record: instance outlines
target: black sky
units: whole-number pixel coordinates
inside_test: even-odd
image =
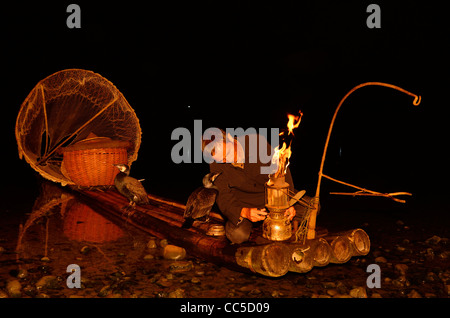
[[[377,2],[381,8],[381,29],[369,29],[366,25],[368,1],[333,1],[304,3],[300,1],[274,2],[268,5],[258,1],[191,2],[154,4],[123,2],[76,2],[81,6],[82,29],[68,29],[66,24],[68,0],[52,4],[32,3],[9,4],[2,7],[3,77],[2,101],[3,107],[2,123],[3,157],[12,167],[7,174],[15,174],[2,184],[6,191],[17,191],[33,182],[33,170],[18,158],[14,135],[15,120],[21,104],[38,81],[59,70],[70,68],[80,68],[95,71],[114,83],[127,99],[138,115],[143,133],[142,143],[138,161],[133,165],[134,173],[149,180],[148,187],[166,195],[179,185],[179,193],[172,193],[174,197],[183,197],[199,184],[202,173],[208,169],[206,164],[176,165],[171,162],[170,151],[175,142],[170,140],[171,131],[178,126],[193,129],[193,119],[203,119],[203,127],[285,127],[287,113],[303,111],[304,117],[293,144],[292,171],[298,186],[314,191],[324,142],[332,114],[339,101],[353,86],[368,81],[380,81],[394,84],[422,96],[422,105],[414,107],[409,96],[384,88],[364,88],[350,97],[338,117],[332,137],[325,170],[375,190],[386,191],[412,191],[427,198],[446,195],[446,188],[437,184],[448,176],[446,153],[448,135],[446,90],[448,86],[448,51],[449,28],[445,22],[441,8],[414,2]]]

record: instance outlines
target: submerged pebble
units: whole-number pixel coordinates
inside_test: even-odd
[[[435,282],[439,280],[438,276],[433,272],[431,272],[431,271],[427,273],[425,277],[425,280],[430,283],[433,282]]]
[[[33,297],[35,297],[37,294],[37,290],[35,286],[30,284],[28,285],[26,285],[23,289],[23,293],[28,296]]]
[[[375,262],[380,263],[387,263],[387,259],[386,258],[382,256],[379,256],[375,258]]]
[[[337,290],[335,289],[328,289],[327,292],[327,294],[331,296],[335,296],[339,294]]]
[[[366,288],[361,286],[362,287],[358,287],[351,290],[349,294],[350,294],[351,297],[356,298],[367,298],[367,295]]]
[[[277,290],[273,290],[271,294],[272,297],[274,298],[278,298],[284,295],[284,294]]]
[[[348,292],[348,288],[347,287],[343,282],[339,281],[336,285],[336,290],[337,290],[339,294],[346,294]]]
[[[150,239],[147,244],[147,248],[149,249],[153,249],[157,248],[156,239]]]
[[[20,269],[18,272],[17,277],[21,279],[26,278],[28,275],[28,271],[25,269]]]
[[[322,284],[323,288],[327,289],[331,289],[336,287],[336,283],[332,282],[325,282]]]
[[[409,287],[410,285],[410,283],[403,274],[396,279],[392,280],[392,284],[397,287]]]
[[[168,298],[184,298],[186,297],[185,292],[185,290],[180,288],[177,289],[173,291],[168,294]]]
[[[250,296],[253,296],[258,295],[262,293],[260,289],[256,288],[254,289],[252,289],[249,293]]]
[[[52,275],[48,275],[41,278],[36,284],[36,289],[40,291],[41,290],[52,289],[56,289],[60,287],[59,284],[58,278],[57,277]]]
[[[440,236],[434,235],[433,236],[429,238],[424,242],[430,245],[434,245],[439,243],[441,240]]]
[[[395,268],[402,276],[406,275],[407,269],[408,271],[408,266],[405,264],[403,264],[399,263],[401,264],[397,264],[396,263]]]
[[[186,250],[183,248],[178,246],[172,245],[171,246],[170,244],[165,246],[163,252],[163,256],[165,259],[176,260],[181,260],[185,258],[186,254]]]
[[[450,256],[450,251],[445,251],[443,252],[438,255],[440,257],[438,258],[444,259],[444,260],[449,258]]]
[[[21,297],[22,293],[21,292],[22,287],[19,281],[20,280],[15,279],[8,281],[6,287],[7,292],[11,298],[17,298]]]
[[[409,297],[407,298],[422,298],[422,297],[417,291],[413,289],[407,296]]]
[[[158,286],[164,287],[168,287],[172,286],[173,283],[166,278],[164,277],[162,277],[155,282]]]
[[[50,261],[49,257],[45,256],[41,258],[41,261],[46,263],[50,262]]]
[[[104,286],[100,291],[99,291],[97,295],[100,297],[105,297],[111,293],[111,286],[109,285]]]
[[[169,266],[169,271],[173,273],[176,273],[187,272],[193,269],[193,265],[192,261],[178,261],[171,263]]]
[[[147,254],[142,258],[145,260],[151,260],[155,259],[155,256],[151,254]]]

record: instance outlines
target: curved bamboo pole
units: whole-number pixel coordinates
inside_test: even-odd
[[[318,180],[315,197],[318,199],[314,201],[318,203],[319,201],[321,181],[323,175],[323,169],[329,142],[333,126],[338,113],[344,101],[355,91],[360,88],[367,86],[382,86],[394,89],[414,97],[413,105],[415,106],[419,105],[421,101],[421,96],[414,94],[395,85],[390,84],[381,82],[367,82],[356,86],[347,93],[342,99],[336,109],[331,122],[327,136],[323,153],[320,167],[318,175],[319,175]],[[310,218],[308,222],[308,231],[307,238],[311,239],[315,238],[315,230],[317,211],[317,206],[311,212]]]

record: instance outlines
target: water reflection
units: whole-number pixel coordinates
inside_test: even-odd
[[[16,277],[21,291],[7,294],[16,297],[72,297],[76,296],[87,297],[136,297],[144,294],[128,287],[136,284],[135,273],[131,276],[140,262],[145,262],[143,255],[150,252],[147,248],[147,243],[151,237],[135,230],[124,224],[116,224],[76,198],[73,194],[49,182],[42,182],[40,195],[36,200],[31,213],[25,223],[19,226],[16,251],[16,268],[9,271],[11,276]],[[66,278],[71,274],[66,271],[68,264],[78,264],[81,268],[82,289],[69,289],[66,284]],[[154,261],[150,264],[143,264],[148,270],[138,267],[142,273],[157,272],[156,268],[151,271],[147,265],[159,267],[162,260],[155,249]],[[148,297],[155,297],[154,291],[149,291]]]
[[[24,257],[20,254],[29,251],[30,241],[37,240],[44,243],[44,257],[48,258],[48,245],[58,239],[63,241],[66,237],[66,243],[72,241],[90,243],[103,243],[115,241],[125,236],[125,232],[118,226],[103,216],[87,205],[77,200],[73,194],[56,185],[49,182],[42,182],[40,195],[36,200],[31,213],[24,225],[20,225],[17,248],[18,258]],[[40,250],[30,249],[34,252]]]
[[[426,227],[421,219],[416,221],[406,215],[400,220],[377,214],[365,214],[361,225],[370,235],[375,248],[366,257],[354,258],[342,265],[331,264],[322,268],[315,268],[306,274],[290,273],[276,279],[236,272],[195,258],[188,254],[182,261],[165,260],[162,256],[162,245],[167,244],[167,240],[155,238],[133,227],[125,221],[111,220],[91,207],[82,203],[69,192],[49,182],[43,182],[40,196],[36,200],[32,212],[21,226],[18,222],[0,236],[0,284],[0,297],[90,297],[270,297],[352,297],[359,295],[370,297],[448,297],[450,282],[448,227]],[[372,262],[381,266],[381,289],[366,288],[367,268]],[[69,275],[66,271],[69,264],[78,264],[81,269],[81,288],[67,288],[66,281]],[[352,215],[344,217],[344,211],[333,211],[347,221]],[[320,220],[324,226],[326,220]]]
[[[23,225],[19,225],[19,233],[17,239],[16,254],[8,253],[9,259],[7,266],[2,266],[0,274],[0,297],[31,297],[35,298],[94,297],[225,297],[224,291],[216,285],[225,286],[228,279],[217,279],[217,276],[228,277],[235,275],[243,275],[187,255],[183,260],[178,261],[163,259],[163,246],[168,244],[166,239],[158,239],[133,227],[125,221],[113,221],[90,206],[82,202],[70,192],[50,182],[42,181],[40,195],[36,200],[31,213]],[[68,288],[66,282],[71,273],[65,272],[69,264],[78,264],[81,269],[81,288]],[[201,281],[208,283],[201,287]],[[10,259],[15,255],[15,260]]]
[[[102,243],[114,241],[124,236],[125,234],[123,230],[117,225],[95,211],[87,205],[73,199],[64,204],[63,202],[61,209],[61,213],[64,219],[63,224],[63,232],[70,240],[97,243]]]

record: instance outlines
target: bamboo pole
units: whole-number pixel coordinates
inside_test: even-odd
[[[332,252],[330,263],[344,263],[348,261],[352,256],[363,256],[368,254],[370,250],[370,241],[369,237],[365,231],[359,228],[354,229],[342,232],[335,233],[335,234],[326,236],[325,238],[330,244]]]
[[[118,96],[115,96],[115,98],[103,108],[100,111],[87,121],[68,137],[63,141],[65,141],[69,140],[75,136],[76,135],[89,124],[106,110],[118,100]],[[60,143],[54,146],[52,150],[47,155],[47,153],[36,163],[36,167],[37,166],[48,160],[53,154],[53,153],[61,147],[64,143],[65,142],[60,142]]]
[[[170,206],[174,206],[175,207],[183,210],[183,212],[186,208],[186,205],[181,204],[177,202],[165,200],[165,199],[155,195],[149,194],[148,193],[148,198],[154,201],[160,202]],[[210,217],[213,218],[217,219],[219,221],[224,221],[224,218],[219,214],[215,212],[211,211],[210,213]]]
[[[253,272],[272,277],[279,277],[284,275],[289,271],[290,261],[290,255],[288,246],[282,243],[276,242],[270,244],[251,246],[245,246],[239,247],[235,254],[237,263],[244,268],[248,268]]]
[[[381,86],[391,88],[397,90],[406,94],[410,96],[414,97],[413,104],[415,106],[419,105],[421,101],[421,97],[397,86],[391,84],[380,82],[367,82],[356,86],[347,93],[342,99],[338,105],[333,115],[327,136],[325,144],[320,167],[318,175],[318,180],[315,197],[317,198],[317,203],[320,196],[320,192],[321,180],[324,175],[323,170],[325,160],[331,133],[338,113],[344,101],[355,91],[360,88],[367,86]],[[315,231],[317,212],[317,208],[311,211],[310,218],[308,222],[308,229],[307,238],[312,240],[315,236]]]
[[[39,89],[41,93],[41,96],[43,104],[44,121],[45,127],[45,136],[46,134],[45,142],[45,146],[44,151],[45,155],[48,151],[49,147],[49,141],[50,143],[49,137],[48,118],[47,114],[46,103],[45,99],[44,88],[42,84],[39,84],[40,88]]]
[[[300,245],[293,245],[291,253],[291,261],[289,265],[289,271],[294,272],[301,273],[305,273],[309,271],[314,267],[313,260],[313,251],[311,250],[311,246],[307,245],[304,246]]]
[[[291,260],[289,270],[294,272],[303,273],[310,271],[314,266],[322,267],[328,265],[331,259],[332,250],[328,242],[323,238],[319,238],[312,240],[308,240],[303,244],[290,244],[291,248]]]
[[[381,196],[389,198],[397,202],[404,203],[407,201],[399,199],[398,198],[394,198],[394,196],[401,195],[407,195],[412,196],[412,194],[407,192],[380,193],[376,191],[370,190],[347,183],[328,176],[322,173],[322,177],[324,177],[335,182],[348,186],[361,190],[358,192],[351,193],[339,192],[330,192],[331,194],[344,195],[351,195],[356,196],[354,195],[377,196]]]
[[[159,206],[151,205],[151,213],[156,214],[158,218],[162,220],[172,224],[176,227],[181,227],[185,220],[183,216],[184,209],[182,209],[182,205],[177,203],[162,199],[156,201]],[[105,198],[113,204],[121,208],[129,205],[122,195],[114,191],[109,191],[103,193],[102,197]],[[197,228],[206,233],[209,230],[210,223],[194,222],[193,228]],[[129,211],[122,211],[123,215],[126,215],[134,213],[134,209]],[[135,209],[145,211],[143,207],[136,206]],[[153,200],[151,195],[149,195],[150,200]],[[165,206],[158,204],[162,202]],[[215,219],[214,218],[212,223],[214,223]],[[191,230],[196,230],[194,229],[188,229]]]

